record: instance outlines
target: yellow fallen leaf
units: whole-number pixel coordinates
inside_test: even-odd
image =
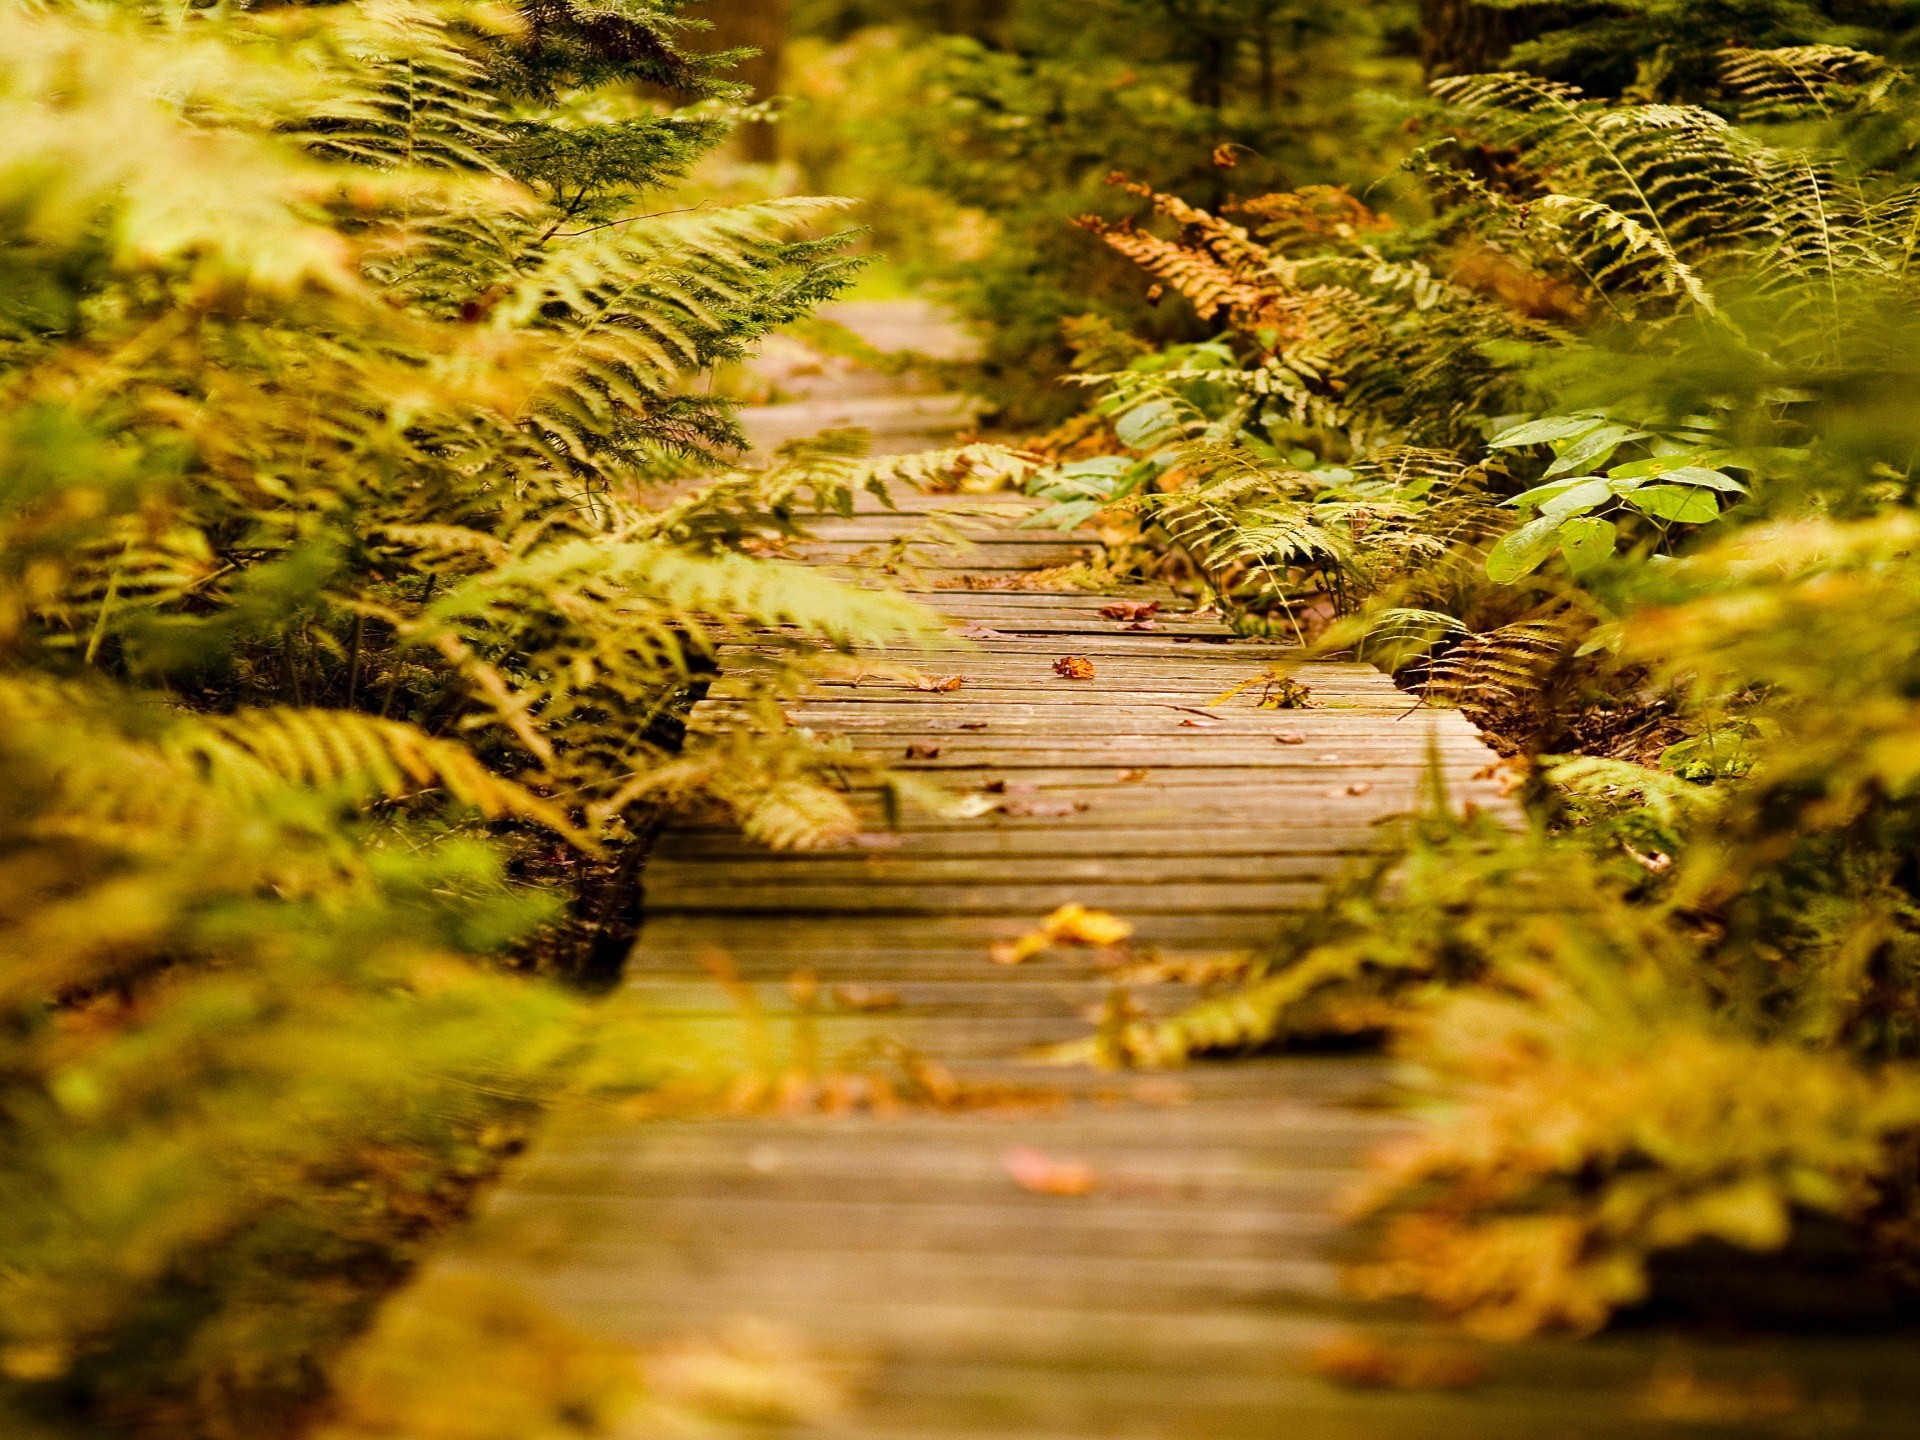
[[[1105,947],[1119,944],[1133,935],[1134,925],[1107,912],[1088,908],[1075,901],[1060,907],[1045,919],[1038,928],[1014,940],[993,942],[988,955],[994,963],[1008,965],[1019,964],[1053,946],[1071,944]]]

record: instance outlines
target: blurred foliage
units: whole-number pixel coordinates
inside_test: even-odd
[[[1145,304],[1116,260],[1062,223],[1083,210],[1115,211],[1101,181],[1118,159],[1152,183],[1214,203],[1228,192],[1214,154],[1239,168],[1239,180],[1269,188],[1328,179],[1398,153],[1391,117],[1368,108],[1368,91],[1412,89],[1412,5],[1343,6],[1305,0],[1020,0],[999,4],[954,4],[915,0],[813,0],[796,8],[795,29],[806,37],[789,68],[797,102],[789,146],[810,185],[868,197],[876,246],[979,322],[985,354],[975,380],[1015,424],[1057,418],[1071,402],[1053,383],[1071,359],[1061,337],[1062,321],[1092,311],[1161,339],[1199,337],[1190,312]]]
[[[611,1004],[592,1018],[572,993],[515,970],[579,971],[579,941],[616,961],[628,938],[637,842],[663,804],[707,805],[775,844],[834,843],[855,826],[838,788],[858,763],[784,726],[778,696],[832,651],[925,633],[921,610],[754,553],[890,478],[1000,460],[987,452],[869,462],[858,434],[828,435],[745,470],[728,404],[699,392],[699,378],[845,286],[854,270],[820,200],[680,208],[672,187],[733,122],[727,57],[685,56],[677,0],[511,7],[376,0],[350,5],[149,7],[132,1],[9,7],[0,28],[0,742],[0,1430],[221,1437],[283,1434],[324,1391],[327,1360],[548,1103],[572,1094],[646,1089],[698,1060]],[[723,639],[751,631],[775,661],[732,734],[680,748],[679,718]]]

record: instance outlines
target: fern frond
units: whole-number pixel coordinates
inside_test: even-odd
[[[1767,49],[1728,48],[1720,53],[1720,79],[1725,90],[1747,102],[1752,118],[1785,118],[1813,111],[1829,116],[1877,98],[1878,84],[1890,76],[1892,68],[1884,58],[1845,46],[1825,44]]]
[[[1420,691],[1427,700],[1471,710],[1495,710],[1542,691],[1570,644],[1565,630],[1550,621],[1521,621],[1462,639],[1432,663]]]
[[[169,759],[200,772],[217,792],[252,799],[289,785],[337,794],[357,802],[412,799],[425,789],[436,787],[489,820],[507,818],[531,821],[577,842],[585,837],[559,807],[494,772],[463,745],[427,735],[413,725],[349,711],[276,707],[179,720],[161,740],[160,749]]]

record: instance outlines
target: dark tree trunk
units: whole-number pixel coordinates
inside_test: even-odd
[[[937,12],[938,27],[942,33],[966,35],[996,48],[1005,43],[1004,28],[1009,15],[1009,0],[944,0]]]
[[[1522,10],[1494,9],[1470,0],[1420,0],[1420,58],[1428,81],[1454,75],[1483,73],[1500,69],[1511,46],[1543,31],[1558,17],[1549,7],[1530,7]]]
[[[714,26],[705,43],[712,49],[751,47],[760,52],[739,66],[734,77],[751,87],[753,100],[766,100],[780,91],[782,57],[789,32],[789,0],[712,0],[698,12]],[[751,161],[769,164],[779,158],[779,138],[776,126],[765,124],[744,125],[738,135],[742,154]]]

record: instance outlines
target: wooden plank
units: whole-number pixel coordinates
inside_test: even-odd
[[[1359,855],[1378,844],[1378,828],[1364,823],[1311,826],[1269,816],[1263,823],[1230,827],[1177,828],[1091,823],[1077,828],[1068,845],[1073,855],[1084,858],[1262,855]],[[1044,831],[973,827],[909,830],[879,837],[884,854],[988,857],[1055,856],[1062,852],[1062,839]],[[810,865],[818,856],[806,851],[769,851],[728,829],[702,829],[681,826],[668,832],[671,838],[661,849],[661,860],[683,863],[697,858],[748,859],[767,864]]]
[[[790,858],[724,860],[706,856],[684,857],[668,852],[648,867],[648,889],[691,881],[749,886],[811,885],[852,883],[893,886],[972,881],[978,884],[1066,883],[1080,880],[1158,885],[1193,881],[1250,882],[1283,879],[1322,879],[1348,859],[1343,855],[1169,856],[1159,855],[1125,858],[1093,858],[1076,855],[951,858],[901,854],[884,850],[838,858],[847,852],[832,852],[797,864]]]
[[[683,880],[649,891],[649,904],[656,910],[690,910],[715,913],[966,915],[1003,914],[1010,910],[1045,913],[1072,902],[1129,913],[1276,914],[1310,905],[1322,888],[1315,882],[1219,883],[1176,882],[1149,886],[1131,881],[1011,885],[926,884],[900,891],[861,884],[805,883],[742,890],[723,880]]]

